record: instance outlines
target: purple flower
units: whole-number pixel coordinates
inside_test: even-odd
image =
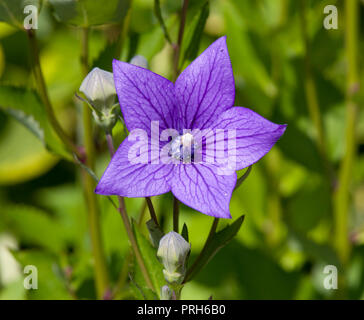
[[[266,154],[285,131],[286,125],[277,125],[267,120],[249,109],[241,107],[233,107],[235,96],[235,87],[232,68],[226,44],[226,36],[216,41],[185,69],[174,84],[168,80],[148,70],[126,63],[114,60],[113,67],[115,85],[126,126],[131,134],[119,147],[98,184],[95,192],[104,195],[118,195],[126,197],[142,197],[159,195],[171,191],[175,197],[185,204],[207,215],[222,218],[231,218],[229,204],[237,179],[236,171],[247,167],[256,162]],[[168,139],[162,139],[163,133],[174,128]],[[154,128],[153,123],[158,123],[158,131]],[[200,154],[199,161],[195,161]],[[145,161],[138,161],[143,157]]]

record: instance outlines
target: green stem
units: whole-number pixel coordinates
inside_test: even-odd
[[[311,61],[311,47],[308,34],[307,27],[307,15],[306,0],[301,0],[301,11],[300,9],[301,17],[301,27],[302,37],[304,42],[305,52],[305,78],[304,83],[305,87],[305,91],[308,109],[311,120],[315,128],[317,139],[317,147],[319,152],[328,178],[331,186],[333,181],[333,169],[327,155],[326,139],[322,117],[318,100],[317,92],[315,84],[314,77],[312,70]]]
[[[183,38],[186,20],[187,15],[187,11],[189,0],[184,0],[182,9],[181,14],[179,30],[177,44],[174,45],[174,49],[173,70],[173,80],[174,82],[177,78],[180,72],[179,67],[180,54]]]
[[[126,209],[125,205],[124,198],[118,195],[119,206],[118,210],[122,218],[123,222],[125,228],[132,248],[136,258],[138,264],[145,280],[148,286],[151,290],[155,290],[149,274],[148,272],[140,251],[129,219]],[[111,133],[107,133],[106,135],[108,142],[109,152],[111,156],[114,154],[114,147]]]
[[[83,182],[84,192],[86,197],[88,213],[93,254],[95,261],[95,279],[98,299],[102,299],[109,287],[109,283],[106,260],[102,242],[100,219],[100,213],[95,192],[94,194],[95,182],[87,172],[83,171]],[[86,165],[94,171],[94,166],[95,154],[92,131],[91,111],[88,105],[84,103],[83,112],[83,119],[84,141],[86,156]],[[86,76],[89,70],[88,61],[88,29],[84,28],[82,31],[82,46],[81,59],[83,74]]]
[[[159,226],[158,220],[154,209],[154,207],[150,197],[147,197],[145,198],[147,203],[151,218],[155,223],[159,228]]]
[[[184,283],[188,282],[193,276],[195,272],[197,266],[199,265],[200,261],[203,257],[213,237],[216,232],[219,220],[219,218],[214,218],[214,220],[210,229],[209,234],[201,251],[199,255],[196,259],[192,265],[187,271],[185,278],[183,282]]]
[[[346,0],[345,4],[346,16],[346,46],[347,74],[346,116],[346,148],[343,159],[340,166],[338,187],[335,196],[335,246],[343,264],[347,264],[349,257],[351,248],[349,238],[349,222],[350,200],[350,189],[352,168],[353,168],[356,149],[356,137],[355,137],[357,113],[356,94],[359,88],[358,67],[358,30],[359,26],[358,22],[359,6],[357,0]]]
[[[178,233],[179,231],[179,202],[177,198],[175,197],[174,196],[173,205],[173,231]]]
[[[30,48],[32,67],[33,72],[40,97],[44,105],[47,116],[48,119],[55,132],[70,151],[77,155],[78,158],[82,159],[81,155],[77,147],[68,136],[63,129],[57,119],[54,112],[51,102],[49,98],[45,81],[41,67],[40,62],[39,55],[39,51],[36,36],[35,30],[28,30],[27,32]]]

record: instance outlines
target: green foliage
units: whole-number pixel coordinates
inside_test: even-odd
[[[104,1],[82,0],[70,0],[66,1],[62,0],[51,0],[49,1],[53,8],[56,18],[61,22],[82,27],[86,27],[105,24],[121,22],[125,16],[129,6],[130,2],[129,0],[112,0]]]
[[[162,270],[163,270],[162,264],[158,261],[156,253],[157,253],[157,248],[154,248],[138,229],[137,223],[133,223],[133,230],[144,261],[153,285],[155,290],[154,295],[160,296],[160,289],[165,283],[165,282]],[[149,288],[147,286],[140,274],[138,276],[139,280],[137,290],[142,291],[146,298],[150,298],[150,290],[144,290]],[[136,272],[139,273],[139,270]]]
[[[23,22],[26,15],[24,12],[24,8],[29,5],[32,5],[36,7],[40,10],[42,2],[42,0],[10,0],[12,1],[4,0],[0,0],[0,21],[8,23],[21,29],[23,29]]]
[[[222,230],[212,235],[212,237],[207,243],[206,247],[204,247],[203,255],[199,256],[201,257],[193,266],[193,271],[187,271],[188,276],[189,275],[185,281],[188,281],[193,278],[203,269],[219,250],[228,244],[236,235],[240,229],[244,220],[244,216],[242,216],[239,218],[230,225],[226,227]]]
[[[56,137],[47,120],[43,104],[35,91],[23,88],[10,86],[2,86],[0,93],[0,108],[12,116],[26,127],[49,149],[65,157],[70,158],[59,139]]]
[[[190,0],[180,56],[180,70],[184,68],[217,38],[226,35],[236,84],[235,105],[248,107],[274,122],[288,124],[287,130],[268,155],[258,162],[239,188],[233,191],[230,210],[235,222],[220,219],[219,224],[221,230],[214,235],[197,267],[183,289],[182,299],[245,299],[316,299],[343,298],[362,299],[364,295],[364,153],[364,113],[361,107],[357,115],[356,155],[348,188],[349,202],[347,234],[351,248],[350,259],[343,265],[335,248],[334,198],[339,182],[338,170],[346,154],[347,72],[350,63],[346,56],[346,25],[344,1],[305,1],[309,45],[307,49],[302,34],[302,13],[300,1],[284,0],[237,1],[233,0]],[[77,145],[82,145],[82,104],[74,98],[84,76],[80,62],[80,28],[89,27],[89,65],[112,71],[112,59],[127,61],[139,53],[149,61],[150,69],[172,79],[174,45],[177,41],[182,2],[173,0],[132,0],[110,0],[54,0],[44,1],[36,0],[0,0],[0,21],[8,24],[0,23],[0,252],[13,252],[18,266],[9,272],[8,262],[12,269],[14,260],[4,261],[0,253],[0,299],[96,299],[94,264],[87,213],[81,180],[81,168],[98,180],[110,160],[103,133],[93,126],[96,168],[91,170],[80,161],[74,165],[62,159],[74,161],[49,124],[42,102],[35,90],[30,66],[26,32],[22,32],[25,5],[32,4],[39,8],[39,29],[36,33],[40,52],[40,60],[50,99],[61,125]],[[149,229],[156,234],[153,248],[146,224],[148,212],[143,206],[144,199],[125,199],[128,212],[134,223],[134,232],[156,292],[149,289],[133,255],[116,206],[116,198],[97,197],[100,208],[101,231],[111,286],[116,298],[143,299],[159,299],[161,285],[165,284],[161,265],[156,256],[156,246],[161,234],[172,230],[172,203],[171,194],[153,197],[161,231],[149,221]],[[183,237],[191,244],[190,268],[203,248],[209,231],[211,218],[180,204],[180,223]],[[327,158],[333,173],[332,179],[328,179],[315,125],[310,114],[306,92],[307,60],[309,60],[325,137]],[[333,293],[323,289],[323,267],[329,263],[339,268],[339,290]],[[339,30],[327,30],[322,27],[323,9],[326,4],[335,4],[339,11]],[[39,290],[28,291],[23,288],[23,265],[36,265],[39,273]],[[121,120],[112,131],[116,148],[127,135]],[[364,91],[361,85],[354,101],[363,104]],[[1,275],[14,271],[14,280],[6,281]],[[359,34],[358,53],[363,49],[363,34]],[[13,239],[11,250],[2,237]],[[364,73],[359,69],[359,79],[364,81]],[[242,177],[247,170],[240,170],[237,177]],[[243,230],[238,233],[243,221],[243,213],[245,217]],[[363,65],[360,54],[358,64]]]

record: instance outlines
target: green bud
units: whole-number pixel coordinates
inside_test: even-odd
[[[190,244],[180,235],[173,231],[165,235],[160,241],[158,250],[157,255],[160,259],[164,267],[163,271],[166,281],[174,285],[181,284],[185,276],[186,270],[186,261],[190,251]]]

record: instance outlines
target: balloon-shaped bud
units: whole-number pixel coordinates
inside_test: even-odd
[[[111,73],[96,67],[89,73],[83,81],[79,89],[85,96],[90,106],[93,110],[93,115],[97,124],[103,127],[108,131],[112,129],[116,122],[117,118],[117,112],[119,109],[116,103],[116,92],[114,83],[113,74]]]
[[[181,284],[185,276],[186,268],[186,261],[190,251],[190,244],[179,234],[173,231],[172,231],[162,237],[160,241],[158,250],[157,255],[161,261],[164,267],[163,273],[166,281],[172,284]]]

